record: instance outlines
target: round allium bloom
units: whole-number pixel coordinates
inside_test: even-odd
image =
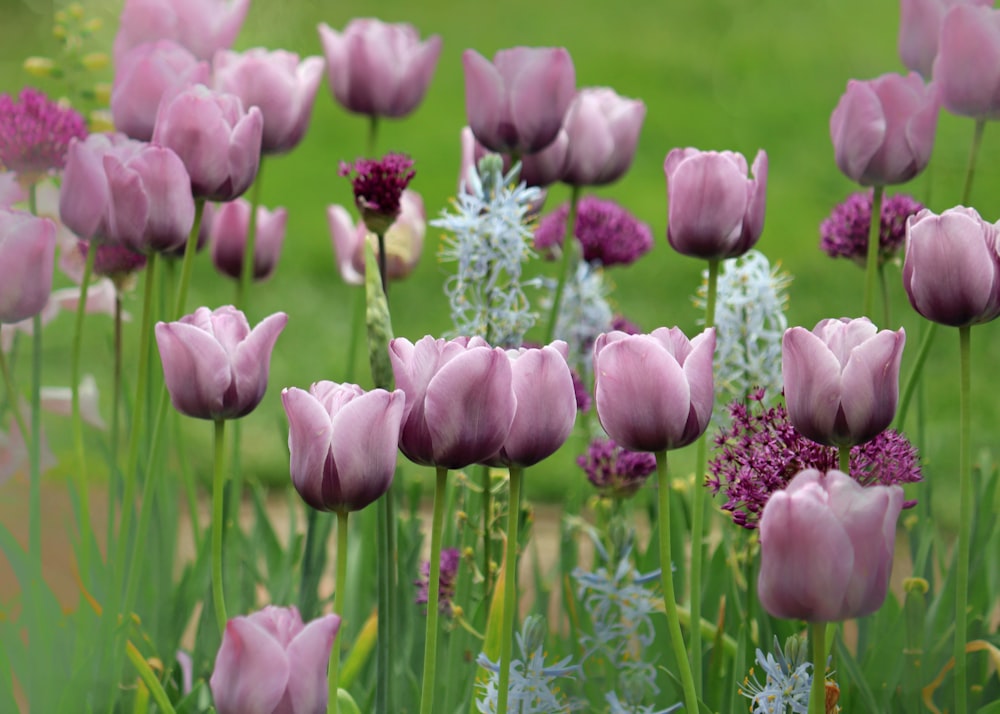
[[[570,370],[574,388],[577,410],[579,412],[585,412],[589,411],[592,405],[592,398],[586,384],[577,370],[571,368]]]
[[[653,239],[650,227],[613,201],[588,196],[579,201],[574,234],[581,243],[584,261],[605,266],[630,264],[652,249]],[[569,213],[569,204],[565,203],[540,221],[535,231],[534,247],[548,257],[554,254],[553,247],[562,245]]]
[[[653,453],[630,451],[620,446],[611,438],[597,438],[590,443],[586,453],[577,458],[577,463],[585,472],[589,481],[604,495],[614,498],[627,498],[634,495],[656,468],[656,459]]]
[[[133,274],[144,268],[147,262],[146,255],[134,251],[124,244],[118,243],[98,243],[94,244],[96,251],[93,269],[95,275],[103,277],[109,277],[118,287]],[[78,244],[79,250],[86,259],[92,242],[80,240]]]
[[[450,617],[453,611],[453,605],[452,600],[455,594],[455,584],[458,568],[461,561],[461,552],[456,548],[446,548],[441,550],[440,557],[440,573],[438,607],[441,613]],[[414,602],[419,605],[428,605],[429,587],[430,561],[423,561],[420,568],[421,577],[412,582],[419,590]]]
[[[47,98],[45,94],[28,86],[22,90],[17,101],[9,94],[0,95],[0,167],[14,172],[31,183],[50,170],[64,168],[69,144],[74,137],[82,139],[87,135],[86,125],[82,116],[71,108],[63,106]]]
[[[806,438],[793,427],[782,404],[765,409],[764,389],[759,389],[747,396],[749,401],[735,400],[729,406],[731,425],[720,430],[714,439],[718,454],[709,464],[708,486],[714,495],[724,490],[727,500],[722,509],[731,512],[734,523],[748,529],[756,529],[765,505],[773,493],[785,489],[793,478],[803,470],[813,469],[825,472],[838,469],[838,451],[836,447],[823,445]],[[888,428],[866,443],[851,448],[849,475],[863,486],[907,484],[922,480],[919,458],[916,448],[900,433]],[[912,507],[916,501],[904,502],[904,508]]]
[[[366,225],[370,231],[382,236],[400,215],[402,194],[415,175],[412,159],[404,154],[390,153],[380,160],[358,159],[353,163],[341,162],[338,174],[351,180],[356,204]]]
[[[871,190],[851,194],[846,200],[836,206],[828,217],[820,225],[820,248],[832,258],[845,257],[864,267],[866,261],[873,199]],[[885,196],[882,200],[879,248],[879,265],[883,264],[895,257],[904,248],[906,233],[906,224],[909,216],[916,214],[925,207],[910,195],[898,194],[891,196]]]

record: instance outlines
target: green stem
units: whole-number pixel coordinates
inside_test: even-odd
[[[152,669],[135,646],[129,641],[126,646],[127,655],[144,683],[163,714],[175,714],[175,710],[161,684]]]
[[[434,710],[434,697],[435,689],[439,684],[436,680],[440,570],[440,557],[447,472],[447,468],[439,466],[436,469],[436,478],[431,529],[430,560],[425,646],[424,653],[424,668],[422,681],[420,714],[431,714]]]
[[[119,454],[121,437],[120,414],[122,394],[123,354],[123,343],[122,302],[121,295],[116,285],[115,293],[113,378],[112,393],[110,447],[110,462],[107,504],[107,523],[106,542],[109,546],[113,541],[114,533],[115,513],[120,486]]]
[[[657,465],[657,524],[662,585],[665,611],[671,643],[679,671],[678,676],[683,688],[686,712],[700,712],[699,705],[689,660],[680,627],[677,604],[674,588],[671,553],[670,499],[670,488],[667,464],[667,454],[664,449],[655,453]]]
[[[29,549],[30,561],[37,566],[41,564],[41,516],[40,473],[36,475],[35,450],[32,444],[30,455],[31,461],[30,467],[29,506]],[[26,443],[35,441],[35,435],[39,433],[36,429],[34,422],[34,412],[32,416],[32,426],[30,430],[21,413],[19,401],[10,368],[7,362],[4,352],[0,349],[0,367],[9,400],[8,406],[11,410],[17,427]]]
[[[33,562],[41,564],[41,496],[40,492],[41,472],[41,406],[40,401],[42,358],[42,327],[40,313],[32,317],[32,336],[33,340],[30,405],[30,414],[31,422],[30,433],[22,430],[22,438],[26,439],[29,446],[29,462],[30,476],[29,499],[29,550],[33,558],[38,557]],[[81,526],[82,543],[89,541],[90,535],[89,529],[82,528],[87,521],[83,519]],[[87,497],[81,493],[81,512],[87,503]],[[85,480],[81,487],[86,488]]]
[[[492,575],[490,566],[492,557],[491,521],[492,513],[492,502],[490,474],[490,467],[482,464],[480,471],[482,493],[481,512],[483,535],[483,563],[482,567],[484,582],[484,601],[489,601],[489,596],[492,589]]]
[[[850,457],[851,445],[842,445],[838,447],[839,469],[844,474],[850,475]]]
[[[809,703],[809,714],[826,714],[825,690],[827,653],[826,642],[826,622],[809,623],[809,636],[812,648],[813,675]]]
[[[881,209],[885,186],[877,185],[873,187],[872,205],[866,264],[866,273],[863,314],[871,319],[874,319],[874,301],[877,288],[878,267],[880,251]],[[883,325],[885,329],[889,325]]]
[[[374,114],[369,117],[370,121],[368,126],[367,143],[367,155],[370,157],[374,157],[377,143],[378,123],[378,117]]]
[[[262,155],[257,174],[250,192],[250,211],[240,275],[237,285],[235,300],[235,308],[246,311],[246,305],[247,295],[254,276],[257,224],[257,211],[260,201],[262,178],[262,171],[264,164],[264,159]]]
[[[884,269],[884,264],[879,263],[878,274],[882,304],[882,327],[885,329],[890,329],[891,323],[891,309],[889,288]]]
[[[77,308],[71,356],[71,405],[73,438],[76,463],[74,471],[77,477],[78,498],[80,502],[79,523],[81,536],[80,549],[80,570],[84,578],[88,577],[91,535],[89,505],[89,496],[85,448],[80,403],[79,387],[80,383],[80,367],[82,352],[82,339],[89,281],[93,270],[96,253],[96,245],[91,245],[88,249],[80,289],[80,296]]]
[[[336,570],[334,586],[334,613],[342,617],[344,612],[344,600],[343,593],[346,587],[347,577],[348,531],[348,521],[349,511],[340,509],[337,513],[337,541]],[[339,699],[338,695],[342,637],[337,637],[334,642],[330,657],[328,672],[328,699],[327,710],[328,714],[339,714]]]
[[[390,580],[391,554],[389,542],[389,531],[391,524],[389,513],[390,494],[385,494],[377,503],[376,518],[378,559],[376,564],[378,575],[377,587],[378,611],[376,654],[376,702],[375,711],[380,712],[396,711],[389,706],[393,701],[393,681],[391,649],[395,644],[392,637],[391,598],[392,593]]]
[[[971,193],[977,160],[986,123],[984,119],[977,119],[975,123],[974,132],[969,154],[966,173],[960,205],[968,206],[971,198]]]
[[[224,632],[227,620],[225,601],[223,589],[222,564],[222,549],[224,524],[223,493],[225,478],[224,462],[225,458],[225,420],[217,419],[214,423],[215,440],[214,451],[212,539],[212,594],[217,623],[220,634]]]
[[[186,244],[183,257],[180,280],[177,288],[175,309],[172,317],[175,321],[184,315],[187,296],[198,240],[199,233],[204,211],[205,199],[196,199],[196,207],[194,223]]]
[[[914,363],[904,385],[900,399],[894,428],[902,433],[904,427],[910,403],[917,385],[920,381],[920,377],[938,328],[938,324],[933,322],[927,322],[922,337]]]
[[[550,343],[554,338],[560,309],[566,283],[571,279],[571,271],[576,269],[574,257],[576,253],[575,230],[580,192],[580,187],[572,186],[568,217],[562,246],[563,258],[547,326],[545,344]]]
[[[967,677],[966,656],[968,592],[969,588],[970,528],[960,526],[958,533],[956,575],[955,628],[954,654],[955,660],[955,693],[956,699],[955,714],[965,714],[967,710]],[[960,524],[970,524],[972,520],[972,495],[970,467],[970,397],[971,353],[970,348],[971,326],[959,327],[960,353],[960,427],[959,436]]]
[[[507,524],[507,541],[504,561],[504,605],[502,611],[502,618],[500,648],[497,712],[507,712],[507,705],[513,644],[512,635],[517,604],[517,589],[516,585],[518,525],[521,480],[523,475],[523,468],[512,465],[509,469],[509,498]]]

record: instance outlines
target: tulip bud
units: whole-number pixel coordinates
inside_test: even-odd
[[[568,146],[562,180],[571,186],[602,185],[614,182],[626,172],[633,160],[639,135],[647,109],[642,101],[623,98],[609,88],[588,88],[581,90],[570,105],[563,122],[563,127],[568,136]]]
[[[987,7],[993,7],[993,0],[903,0],[900,4],[900,19],[898,43],[899,55],[904,65],[909,69],[918,73],[926,80],[930,80],[934,61],[938,52],[940,34],[945,15],[953,7],[959,4],[976,5]]]
[[[24,212],[0,208],[0,323],[14,323],[34,316],[42,311],[49,299],[51,291],[56,239],[56,225],[52,220],[40,218]]]
[[[218,206],[213,213],[209,233],[212,246],[212,259],[215,266],[220,272],[236,280],[240,279],[246,249],[250,218],[250,203],[241,198]],[[287,221],[287,211],[283,208],[277,208],[273,212],[262,206],[258,206],[253,261],[253,279],[258,280],[268,279],[274,272],[284,240]]]
[[[199,59],[210,60],[217,50],[230,47],[239,32],[249,8],[249,0],[126,0],[119,21],[119,28],[114,40],[113,52],[116,69],[125,65],[124,55],[132,48],[138,45],[163,39],[171,40],[185,47]]]
[[[979,119],[1000,119],[1000,10],[993,9],[991,0],[984,6],[968,4],[957,4],[946,13],[940,30],[938,53],[933,66],[934,84],[939,88],[942,105],[953,114]]]

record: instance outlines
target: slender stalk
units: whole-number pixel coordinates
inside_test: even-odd
[[[956,574],[955,625],[954,655],[955,661],[955,714],[967,714],[967,671],[966,660],[968,584],[970,552],[970,528],[960,526],[958,533]],[[971,327],[959,327],[960,355],[960,416],[959,449],[960,505],[959,524],[968,524],[972,522],[972,491],[970,461],[970,435]]]
[[[250,211],[240,275],[237,285],[235,300],[235,307],[245,311],[248,292],[254,276],[257,226],[257,211],[260,201],[264,157],[262,156],[254,183],[250,192]]]
[[[878,275],[882,304],[882,327],[889,330],[891,326],[891,309],[889,288],[885,273],[884,265],[880,263],[878,267]]]
[[[367,137],[367,156],[374,156],[377,144],[378,122],[378,116],[373,114],[369,116],[369,121]]]
[[[394,702],[393,674],[390,653],[393,646],[391,608],[391,553],[389,543],[389,532],[392,522],[389,514],[390,494],[386,493],[378,500],[376,517],[378,561],[376,565],[378,574],[377,585],[378,613],[376,653],[376,700],[375,711],[380,712],[397,711],[391,706]]]
[[[878,268],[880,248],[881,216],[881,210],[884,191],[884,186],[877,185],[873,187],[872,207],[866,263],[866,273],[863,310],[863,314],[871,319],[874,319],[874,301],[877,288]]]
[[[77,308],[71,355],[71,398],[72,428],[76,465],[74,470],[77,477],[78,498],[80,502],[79,523],[81,536],[80,547],[80,566],[85,578],[89,573],[89,565],[91,533],[89,507],[89,495],[86,460],[79,392],[83,329],[89,281],[93,270],[96,253],[96,246],[92,246],[88,249],[80,288],[80,296]]]
[[[348,519],[349,513],[346,509],[337,511],[337,541],[336,570],[334,586],[334,613],[342,617],[344,612],[344,601],[343,592],[346,587],[347,576],[348,532]],[[328,714],[340,714],[338,693],[342,638],[337,637],[334,642],[330,657],[328,672],[328,699],[327,710]]]
[[[507,712],[507,705],[513,642],[512,635],[517,604],[517,595],[516,578],[518,522],[520,497],[520,488],[524,468],[512,465],[509,470],[509,497],[507,527],[507,540],[504,567],[504,599],[500,648],[497,712]]]
[[[424,654],[424,667],[421,691],[420,714],[431,714],[434,710],[434,693],[438,683],[436,679],[440,574],[440,557],[447,472],[447,468],[438,466],[436,470],[436,478],[431,529],[430,560],[425,647]]]
[[[657,465],[657,524],[662,585],[665,610],[671,643],[679,671],[678,677],[682,685],[685,711],[690,712],[700,711],[688,655],[680,628],[676,596],[674,589],[671,552],[670,511],[670,489],[666,451],[662,450],[655,453]]]
[[[968,205],[971,198],[971,193],[975,172],[976,165],[986,123],[984,119],[977,119],[975,123],[972,143],[971,143],[961,201],[961,205]]]
[[[580,187],[572,186],[567,224],[562,246],[563,256],[560,271],[547,326],[545,344],[550,343],[554,337],[566,282],[571,279],[571,271],[575,269],[575,262],[574,257],[576,253],[575,230],[580,194]]]
[[[223,492],[225,477],[224,463],[225,459],[225,420],[217,419],[214,423],[215,440],[214,453],[212,533],[212,594],[217,623],[220,634],[224,632],[227,620],[225,601],[223,589],[222,564],[222,548],[224,523]]]
[[[161,711],[165,714],[175,714],[175,710],[163,688],[149,664],[131,641],[126,644],[127,655]]]
[[[850,457],[851,445],[842,445],[838,447],[839,470],[845,474],[850,475]]]
[[[196,251],[199,233],[204,211],[205,200],[198,198],[195,203],[196,207],[194,223],[186,244],[182,262],[181,274],[176,296],[176,301],[173,318],[178,319],[184,314],[187,296],[193,265],[193,261]]]
[[[809,637],[812,648],[813,676],[809,701],[809,714],[826,714],[825,690],[827,653],[826,642],[826,623],[809,623]]]
[[[927,321],[925,326],[914,363],[904,385],[899,402],[894,428],[898,431],[903,431],[910,403],[917,385],[920,381],[923,367],[935,338],[938,327],[938,323]]]
[[[33,562],[41,563],[41,497],[40,492],[41,470],[41,406],[40,401],[42,357],[42,327],[40,314],[35,314],[32,319],[33,342],[30,405],[30,414],[31,422],[30,433],[22,431],[22,437],[28,440],[30,480],[29,493],[29,552],[39,559]],[[82,541],[88,541],[90,535],[89,528],[84,530],[83,525],[89,521],[89,517],[83,518],[81,528]],[[81,495],[81,510],[87,503],[87,496]],[[86,490],[85,479],[81,485]]]
[[[492,557],[491,521],[492,513],[492,497],[490,485],[490,466],[482,465],[480,469],[481,486],[482,490],[481,513],[483,532],[483,563],[482,567],[484,582],[484,600],[488,601],[492,586],[492,575],[490,566]]]
[[[115,292],[113,358],[113,373],[110,442],[110,462],[107,504],[107,525],[106,542],[109,548],[114,536],[115,513],[120,486],[120,473],[119,454],[121,437],[120,416],[122,393],[123,355],[123,329],[122,318],[123,306],[120,292],[116,285]]]
[[[30,453],[29,518],[29,553],[31,562],[36,565],[41,563],[41,530],[40,526],[41,518],[40,473],[36,473],[35,450],[33,444]],[[27,443],[30,438],[32,445],[38,433],[34,420],[34,412],[32,416],[32,425],[30,429],[25,421],[20,408],[19,399],[10,369],[4,353],[0,349],[0,368],[9,399],[8,405],[12,412],[13,417],[22,437]],[[39,456],[38,466],[40,466],[40,451]]]

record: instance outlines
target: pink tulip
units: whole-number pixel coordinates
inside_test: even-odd
[[[248,616],[231,618],[227,623],[210,682],[217,714],[325,714],[328,698],[327,669],[334,641],[340,626],[340,617],[334,614],[323,616],[304,626],[297,608],[268,606]]]
[[[174,406],[180,413],[196,418],[216,420],[239,418],[251,412],[261,401],[266,391],[271,354],[276,341],[287,322],[287,316],[280,312],[267,317],[252,330],[244,314],[230,305],[211,311],[204,306],[174,323],[157,322],[155,332],[164,371],[164,378]]]
[[[500,450],[509,435],[517,403],[512,382],[512,367],[509,359],[501,348],[491,348],[483,339],[460,337],[449,341],[426,336],[414,344],[402,337],[390,341],[390,358],[396,383],[407,395],[399,444],[401,451],[414,463],[454,469],[460,469],[488,459]]]
[[[568,136],[568,149],[562,179],[566,183],[573,186],[602,185],[614,182],[626,172],[632,162],[646,111],[643,101],[623,98],[609,88],[587,88],[581,90],[571,104],[563,121],[563,127]]]
[[[782,343],[782,373],[789,419],[798,431],[813,441],[832,446],[854,446],[871,440],[891,424],[896,411],[900,362],[905,340],[905,331],[880,330],[866,318],[852,319],[824,319],[811,331],[796,326],[785,331]]]
[[[594,366],[596,407],[601,424],[612,439],[625,448],[634,451],[655,452],[682,447],[695,441],[707,428],[714,401],[713,360],[716,340],[715,329],[707,329],[690,341],[678,328],[661,327],[646,335],[631,335],[618,331],[600,334],[594,344]]]
[[[39,314],[45,307],[51,294],[56,236],[56,227],[53,221],[24,212],[0,208],[0,323],[16,323]]]
[[[977,5],[987,7],[993,7],[993,0],[902,0],[900,6],[900,21],[898,47],[900,57],[907,68],[918,73],[926,80],[931,79],[933,63],[938,52],[940,31],[946,14],[953,7],[959,4]]]
[[[213,263],[220,272],[236,280],[240,279],[246,249],[250,215],[250,203],[241,198],[218,206],[213,212],[209,229]],[[263,206],[258,206],[255,236],[253,278],[257,280],[265,280],[273,274],[280,254],[286,231],[287,211],[279,207],[272,212]]]
[[[230,47],[234,41],[242,25],[249,7],[250,0],[126,0],[121,15],[113,49],[116,68],[120,69],[125,63],[125,54],[132,48],[138,45],[163,39],[173,40],[191,51],[198,59],[209,60],[217,50]]]
[[[806,470],[799,473],[784,490],[773,493],[764,508],[760,522],[761,563],[757,587],[760,603],[774,617],[814,622],[832,622],[869,615],[879,609],[885,600],[891,575],[897,519],[903,505],[903,489],[898,486],[862,486],[841,471]]]
[[[993,2],[986,6],[959,4],[950,9],[945,16],[940,33],[938,53],[933,66],[934,83],[939,89],[943,106],[953,114],[979,119],[1000,119],[1000,11],[992,8]]]
[[[386,23],[374,18],[353,19],[340,34],[322,22],[318,28],[326,60],[330,88],[337,102],[350,112],[377,117],[399,118],[410,114],[422,101],[434,72],[441,49],[441,38],[436,34],[421,43],[417,29],[407,23]]]
[[[918,74],[912,72],[906,76],[888,73],[869,81],[850,80],[830,118],[830,131],[837,165],[848,178],[864,186],[900,184],[910,180],[926,167],[933,147],[940,104],[937,90],[934,85],[926,85]]]
[[[313,384],[308,391],[295,388],[282,390],[282,400],[289,422],[290,471],[294,486],[305,501],[315,509],[327,511],[355,511],[363,509],[383,495],[392,485],[406,395],[400,389],[390,393],[382,388],[366,392],[356,385],[324,381]]]
[[[683,255],[706,259],[722,259],[740,256],[752,248],[760,238],[764,224],[768,167],[768,156],[763,150],[758,151],[751,168],[752,177],[748,178],[747,162],[742,154],[731,152],[700,151],[692,148],[670,150],[664,161],[668,200],[668,239],[672,247]]]

